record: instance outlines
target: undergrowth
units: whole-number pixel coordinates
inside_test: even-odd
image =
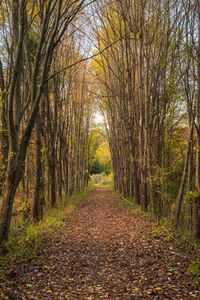
[[[123,197],[121,194],[114,192],[115,196],[117,196],[118,201],[119,199],[119,204],[123,207],[130,209],[132,209],[134,213],[135,214],[141,217],[147,218],[150,219],[154,219],[151,213],[152,212],[146,211],[142,211],[140,206],[134,203],[132,199]]]
[[[94,174],[90,176],[90,181],[92,186],[95,187],[103,187],[107,188],[112,187],[113,181],[113,176],[112,174],[108,175],[107,175],[103,173],[99,174]]]
[[[5,285],[8,287],[12,282],[12,265],[24,263],[28,261],[36,258],[40,253],[40,248],[41,242],[44,237],[48,235],[58,227],[62,225],[69,215],[73,213],[82,200],[87,196],[92,187],[90,186],[80,193],[75,194],[69,197],[66,197],[59,201],[58,208],[47,211],[43,220],[37,223],[29,223],[29,224],[21,222],[17,226],[15,225],[11,230],[9,239],[6,243],[5,248],[6,252],[0,256],[0,299],[9,299],[9,296],[6,296]]]
[[[146,218],[150,220],[155,222],[155,226],[152,232],[152,238],[163,239],[167,242],[176,242],[178,241],[186,243],[188,248],[190,248],[193,254],[190,261],[188,268],[188,272],[194,276],[194,286],[198,285],[200,282],[200,241],[195,240],[192,236],[188,230],[181,226],[175,230],[174,226],[169,218],[162,218],[158,221],[149,210],[148,212],[142,211],[140,206],[134,203],[132,199],[125,198],[118,193],[114,192],[115,196],[116,196],[121,206],[132,210],[134,215],[139,217]]]

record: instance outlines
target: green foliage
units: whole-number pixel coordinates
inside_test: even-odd
[[[154,168],[154,173],[153,175],[149,175],[148,179],[149,183],[153,184],[157,184],[161,185],[165,184],[166,179],[168,175],[168,170],[164,168],[159,167],[155,167],[157,168]]]
[[[7,270],[7,261],[6,256],[2,256],[4,255],[0,256],[0,284],[6,280]]]
[[[6,290],[5,286],[7,286],[8,287],[10,282],[7,279],[7,278],[9,274],[8,268],[8,264],[7,257],[5,256],[0,256],[0,299],[3,300],[7,300],[11,299],[7,296],[6,295]]]
[[[42,147],[41,152],[41,157],[42,155],[41,160],[44,164],[46,161],[47,153],[48,149],[46,147]]]
[[[199,198],[199,194],[197,192],[191,191],[189,192],[185,195],[184,200],[186,203],[192,203],[193,202]]]
[[[192,237],[190,232],[185,227],[179,226],[178,230],[174,228],[170,218],[168,217],[162,217],[158,224],[154,228],[152,232],[153,237],[157,238],[161,238],[167,241],[170,241],[174,239],[180,239],[191,245],[191,247],[195,249],[198,248],[197,243]],[[123,197],[119,194],[115,193],[115,194],[119,200],[120,205],[121,205],[126,208],[131,209],[135,215],[143,218],[147,218],[151,220],[156,222],[157,221],[155,217],[152,213],[151,211],[143,211],[141,210],[141,206],[137,205],[133,200],[134,199],[128,199]]]
[[[160,167],[154,167],[154,174],[148,176],[148,181],[151,186],[153,191],[157,196],[163,203],[168,204],[171,200],[171,194],[168,188],[168,178],[170,173],[168,169]]]
[[[188,268],[189,273],[191,273],[191,274],[196,276],[200,276],[200,260],[198,259],[199,260],[195,260],[191,262]]]
[[[18,213],[22,213],[25,214],[30,211],[31,207],[30,208],[30,203],[28,199],[24,199],[21,206],[19,207],[18,212]]]
[[[161,224],[158,226],[156,226],[152,232],[153,237],[157,238],[158,239],[162,238],[163,239],[167,241],[171,241],[174,237],[174,231],[171,225],[171,222],[167,219],[163,220],[162,220]]]
[[[190,245],[193,250],[193,248],[195,249],[197,248],[197,244],[195,240],[193,238],[190,231],[184,226],[183,226],[180,224],[178,229],[175,229],[174,225],[170,217],[162,217],[160,221],[158,226],[155,227],[152,233],[154,237],[158,238],[162,238],[166,240],[166,241],[175,240],[180,240],[185,242]]]
[[[99,174],[104,173],[108,176],[111,172],[111,159],[109,147],[109,144],[106,137],[104,132],[100,129],[96,129],[91,132],[90,153],[90,167],[89,171],[91,175],[94,174]]]
[[[99,161],[96,159],[94,159],[91,164],[90,168],[90,172],[91,176],[93,174],[100,174],[104,172],[104,169],[102,165],[100,165]]]
[[[84,190],[70,197],[64,197],[62,201],[62,208],[58,209],[52,209],[47,212],[45,218],[41,222],[28,224],[22,222],[13,228],[12,228],[10,236],[5,246],[6,253],[0,253],[0,299],[7,299],[3,292],[4,285],[8,286],[9,262],[13,261],[19,264],[27,261],[31,259],[36,259],[40,250],[41,241],[45,236],[49,236],[56,228],[61,226],[66,219],[68,215],[70,215],[87,195],[91,188],[89,187]]]
[[[23,192],[23,187],[22,182],[20,182],[18,188],[18,192],[21,193]]]
[[[37,38],[36,33],[32,30],[30,30],[29,34],[29,38],[27,40],[27,47],[29,51],[30,54],[31,52],[31,59],[33,59],[34,58],[38,43],[37,42]]]
[[[126,184],[127,180],[127,178],[128,177],[124,176],[123,179],[124,184]]]
[[[89,170],[91,175],[95,174],[99,174],[103,173],[108,176],[111,172],[111,170],[110,166],[101,164],[98,159],[95,158],[92,162],[90,166],[90,170]]]
[[[73,196],[67,197],[65,199],[65,203],[66,211],[67,209],[70,205],[74,205],[72,206],[77,207],[85,198],[88,195],[89,191],[93,188],[91,185],[89,186],[80,192],[72,195]]]
[[[65,219],[66,215],[70,214],[88,193],[89,188],[81,192],[70,197],[66,197],[61,200],[62,205],[60,205],[60,209],[50,209],[46,214],[45,218],[41,221],[39,223],[35,223],[27,224],[23,222],[13,228],[9,239],[6,246],[9,254],[12,258],[18,262],[26,261],[27,260],[36,257],[40,247],[41,240],[43,236],[48,234],[57,227],[61,226],[61,225]],[[27,202],[24,202],[24,209],[27,210]]]
[[[39,225],[30,225],[27,227],[24,225],[22,225],[15,229],[15,230],[8,240],[7,245],[8,253],[12,256],[13,260],[18,262],[19,263],[20,263],[29,259],[33,259],[37,254],[39,250],[41,238],[41,234],[40,227]]]

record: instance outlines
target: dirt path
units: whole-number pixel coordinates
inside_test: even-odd
[[[94,300],[105,299],[115,300],[144,299],[200,299],[200,294],[197,288],[191,287],[192,277],[186,272],[188,265],[188,255],[183,245],[179,245],[159,239],[153,238],[150,233],[154,225],[149,221],[135,217],[131,211],[126,208],[122,208],[113,197],[111,191],[104,189],[98,189],[91,192],[76,213],[71,216],[62,228],[44,243],[41,256],[37,262],[30,262],[29,266],[19,266],[17,270],[16,285],[14,293],[16,299],[67,299],[71,300],[88,299]]]

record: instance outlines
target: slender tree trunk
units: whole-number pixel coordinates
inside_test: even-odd
[[[184,166],[184,170],[183,173],[180,187],[178,196],[175,204],[174,219],[175,227],[177,228],[179,224],[180,221],[181,211],[183,200],[185,187],[187,179],[188,174],[189,160],[191,148],[191,143],[193,143],[192,137],[193,133],[193,125],[190,129],[188,140],[187,152]]]
[[[22,178],[24,171],[24,162],[21,158],[21,161],[17,160],[16,155],[13,155],[9,160],[8,170],[8,174],[5,187],[6,187],[6,191],[5,195],[3,199],[3,204],[1,209],[0,230],[0,243],[1,245],[4,240],[7,240],[11,221],[13,205],[14,199],[18,185]]]
[[[35,221],[39,221],[43,216],[43,208],[45,200],[44,199],[44,192],[45,194],[44,188],[43,175],[43,171],[42,164],[43,166],[42,157],[42,143],[41,138],[42,140],[41,131],[40,116],[38,113],[38,115],[35,126],[35,131],[36,139],[35,137],[36,142],[35,159],[35,184],[34,195],[32,213],[33,218]]]
[[[2,106],[1,109],[1,130],[0,134],[1,142],[1,152],[0,171],[0,195],[2,195],[3,187],[5,182],[6,176],[7,165],[8,161],[9,145],[8,128],[7,124],[7,120],[6,116],[7,116],[6,104],[5,85],[3,72],[3,68],[1,60],[0,61],[0,86]]]
[[[194,215],[193,219],[194,229],[193,233],[196,238],[200,238],[200,0],[198,0],[197,3],[198,23],[198,41],[197,62],[197,73],[198,71],[197,80],[197,92],[196,111],[196,115],[197,135],[197,145],[196,164],[196,188],[199,196],[194,202],[194,207],[193,211]]]
[[[50,175],[50,196],[51,206],[54,207],[56,206],[56,171],[55,154],[55,146],[53,145],[52,144],[51,149],[50,162],[49,167],[50,167],[49,171]]]

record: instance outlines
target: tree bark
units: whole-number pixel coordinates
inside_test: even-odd
[[[45,200],[45,194],[43,178],[43,174],[42,149],[42,143],[40,114],[39,113],[35,124],[35,131],[36,139],[35,137],[36,142],[35,157],[35,180],[34,197],[33,202],[32,215],[34,220],[37,221],[41,220],[43,216],[43,208]]]

